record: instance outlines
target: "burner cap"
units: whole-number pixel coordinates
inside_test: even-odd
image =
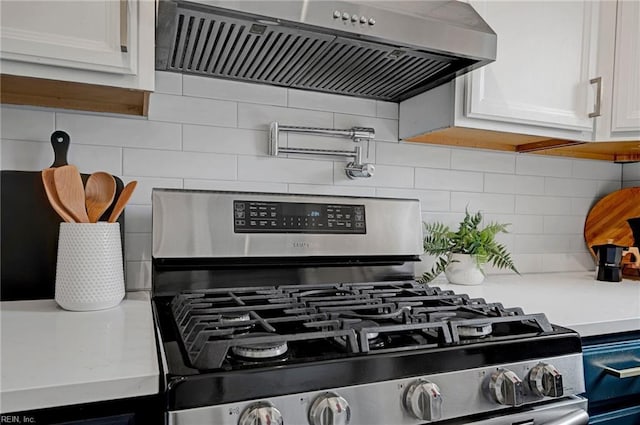
[[[250,317],[249,313],[241,312],[226,312],[228,313],[223,313],[220,318],[221,323],[222,322],[230,322],[249,321]]]
[[[370,328],[379,327],[380,325],[374,321],[368,320],[364,320],[359,322],[346,324],[348,325],[344,326],[349,329],[353,329],[359,331],[364,328]],[[379,336],[379,332],[367,332],[367,340],[373,340]]]
[[[478,338],[490,335],[492,332],[492,326],[489,322],[485,324],[469,325],[457,325],[458,335],[462,338]]]
[[[286,341],[263,342],[257,343],[251,343],[249,340],[246,344],[238,345],[232,347],[232,353],[237,356],[242,358],[255,360],[276,358],[285,354],[289,348]],[[266,333],[245,334],[238,338],[250,338],[264,336],[275,336],[274,334]]]

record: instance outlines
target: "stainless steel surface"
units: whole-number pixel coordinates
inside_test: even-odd
[[[280,411],[269,403],[261,402],[248,406],[242,413],[238,421],[238,425],[283,425],[283,419]]]
[[[590,113],[587,117],[592,118],[601,116],[601,103],[603,86],[602,85],[602,77],[597,77],[590,80],[590,84],[596,84],[596,96],[594,104],[594,111]]]
[[[279,134],[281,131],[325,136],[351,138],[355,143],[364,142],[368,142],[375,139],[375,131],[373,128],[355,127],[348,129],[336,129],[290,126],[285,126],[281,125],[277,122],[270,123],[269,140],[269,153],[273,156],[277,156],[282,153],[337,156],[353,158],[353,161],[348,163],[345,171],[348,177],[352,178],[367,177],[372,177],[375,167],[371,164],[366,164],[362,162],[362,153],[361,146],[355,146],[354,151],[285,147],[279,147]]]
[[[497,403],[481,390],[492,372],[497,369],[493,366],[483,367],[396,380],[370,383],[360,385],[329,389],[334,393],[345,399],[351,407],[351,425],[417,425],[425,422],[417,419],[403,408],[406,389],[417,379],[424,379],[437,384],[443,397],[442,410],[442,420],[463,417],[480,412],[493,412],[497,414],[511,408]],[[553,364],[564,374],[564,391],[568,396],[562,399],[541,398],[533,394],[525,393],[524,404],[528,405],[543,400],[555,402],[547,406],[538,405],[512,416],[523,422],[531,418],[536,418],[536,424],[558,418],[579,408],[586,410],[586,400],[568,395],[580,394],[585,390],[582,372],[582,355],[578,354],[549,358],[548,362]],[[240,413],[256,402],[254,400],[169,412],[169,424],[183,425],[198,424],[237,425]],[[268,402],[283,413],[284,424],[308,424],[308,411],[314,400],[325,393],[328,389],[269,398]],[[504,366],[522,378],[540,362],[536,360],[505,364]],[[504,424],[510,425],[518,420],[511,421],[512,414],[478,422],[483,425]]]
[[[363,256],[419,256],[422,252],[422,232],[419,200],[298,195],[290,194],[259,194],[255,193],[154,189],[152,196],[153,215],[152,254],[154,258],[212,258],[271,257],[275,255],[282,257],[319,256],[346,256],[351,257],[355,254]],[[235,233],[231,221],[234,216],[233,200],[290,202],[303,203],[361,204],[365,207],[366,234],[345,234],[338,236],[327,234],[285,233],[273,234]]]
[[[543,425],[584,425],[588,424],[589,420],[589,416],[585,410],[581,409],[576,409],[576,410],[563,416],[544,423]]]
[[[640,376],[640,366],[623,369],[618,369],[607,366],[603,367],[604,372],[608,374],[616,377],[621,379]]]
[[[351,410],[347,401],[342,397],[334,393],[330,392],[318,396],[313,402],[309,410],[309,425],[349,425],[351,416]]]
[[[499,403],[503,405],[514,406],[520,406],[524,400],[524,387],[521,379],[513,372],[505,368],[500,368],[491,374],[489,384],[490,395]]]
[[[470,70],[494,61],[496,56],[496,35],[469,4],[452,0],[421,2],[387,1],[350,2],[314,0],[265,1],[201,0],[191,2],[165,0],[159,3],[156,39],[156,69],[167,70],[392,101],[402,100],[446,82]]]
[[[423,379],[419,379],[414,382],[408,387],[404,397],[404,406],[408,413],[418,419],[429,421],[435,421],[440,420],[442,413],[442,398],[439,387],[435,384]]]
[[[553,365],[546,363],[540,363],[531,370],[528,376],[529,387],[537,395],[541,396],[560,397],[563,395],[562,388],[562,374]]]

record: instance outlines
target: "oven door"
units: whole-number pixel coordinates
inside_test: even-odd
[[[584,425],[588,424],[589,418],[587,411],[587,399],[579,396],[572,396],[565,399],[549,404],[534,407],[528,410],[523,411],[507,415],[498,416],[473,422],[466,422],[467,425]]]

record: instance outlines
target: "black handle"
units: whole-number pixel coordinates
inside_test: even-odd
[[[51,167],[58,167],[68,165],[67,159],[67,155],[70,143],[70,136],[66,132],[58,130],[52,133],[51,138],[51,142],[54,152],[54,161]]]

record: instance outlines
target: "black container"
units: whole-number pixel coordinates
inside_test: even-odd
[[[640,217],[637,217],[633,218],[627,219],[627,221],[632,231],[634,239],[634,246],[639,247],[640,247]]]
[[[627,248],[609,243],[601,245],[596,245],[592,247],[596,254],[598,259],[598,265],[596,275],[596,279],[600,281],[615,282],[620,282],[622,278],[621,261],[622,263],[623,250]]]

